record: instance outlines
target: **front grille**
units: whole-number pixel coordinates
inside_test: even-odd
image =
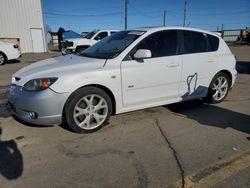
[[[61,46],[62,48],[66,48],[67,46],[66,47],[66,42],[65,41],[61,41]]]
[[[74,43],[69,41],[66,41],[67,48],[68,47],[72,47]]]

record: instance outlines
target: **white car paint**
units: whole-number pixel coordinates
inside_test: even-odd
[[[0,52],[2,52],[7,58],[7,60],[18,59],[16,58],[20,57],[21,53],[19,49],[18,48],[14,48],[15,43],[1,42],[0,43]]]
[[[100,30],[98,31],[97,31],[95,35],[93,35],[90,39],[84,38],[74,38],[66,40],[69,42],[73,42],[73,46],[67,46],[66,50],[72,50],[74,52],[76,50],[77,46],[91,46],[97,42],[100,41],[95,39],[98,34],[103,32],[107,32],[109,37],[110,34],[111,36],[111,32],[116,32],[119,30]]]
[[[146,32],[138,38],[129,46],[115,58],[106,60],[102,59],[89,58],[73,55],[68,55],[45,60],[31,65],[15,73],[13,77],[21,78],[20,82],[13,79],[13,84],[23,86],[27,82],[32,79],[50,77],[58,77],[58,80],[49,88],[58,93],[67,93],[67,97],[79,88],[89,85],[100,85],[109,89],[114,95],[116,106],[116,114],[151,107],[178,102],[194,98],[205,97],[207,92],[203,92],[190,96],[199,88],[208,88],[211,81],[218,72],[225,70],[229,72],[232,76],[231,87],[234,85],[235,79],[237,73],[235,69],[235,58],[221,37],[218,36],[214,33],[197,29],[177,27],[141,28],[139,30]],[[216,52],[211,52],[183,55],[175,55],[167,57],[153,58],[145,59],[143,63],[135,60],[123,61],[127,54],[141,41],[150,34],[163,30],[184,30],[195,31],[210,34],[219,38],[219,48]]]

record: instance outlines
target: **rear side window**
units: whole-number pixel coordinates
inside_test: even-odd
[[[139,44],[136,49],[136,50],[141,49],[148,49],[150,50],[152,54],[152,58],[159,57],[175,55],[177,54],[177,31],[175,30],[171,30],[167,31],[162,31],[155,33],[151,35],[141,42]]]
[[[217,51],[219,46],[219,38],[218,37],[207,34],[207,37],[209,45],[209,51]]]
[[[207,52],[207,47],[208,47],[207,43],[207,39],[205,34],[199,32],[189,31],[183,31],[184,43],[184,53],[187,54],[192,53],[196,53]]]

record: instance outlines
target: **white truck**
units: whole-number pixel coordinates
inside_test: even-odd
[[[20,49],[19,51],[18,45],[14,43],[2,42],[0,40],[0,65],[2,65],[6,63],[6,61],[19,58],[21,54]]]
[[[76,38],[68,39],[64,41],[62,41],[63,46],[62,51],[64,53],[76,53],[81,51],[85,49],[106,37],[118,31],[119,30],[94,30],[90,32],[83,38]]]

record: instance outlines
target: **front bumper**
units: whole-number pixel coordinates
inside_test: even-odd
[[[12,86],[9,90],[8,97],[8,108],[11,113],[15,115],[22,120],[33,124],[44,125],[60,124],[62,120],[62,114],[64,106],[68,96],[68,93],[57,93],[50,89],[45,90],[37,92],[31,92],[23,91],[21,86]],[[35,114],[36,116],[31,117],[31,113]]]

